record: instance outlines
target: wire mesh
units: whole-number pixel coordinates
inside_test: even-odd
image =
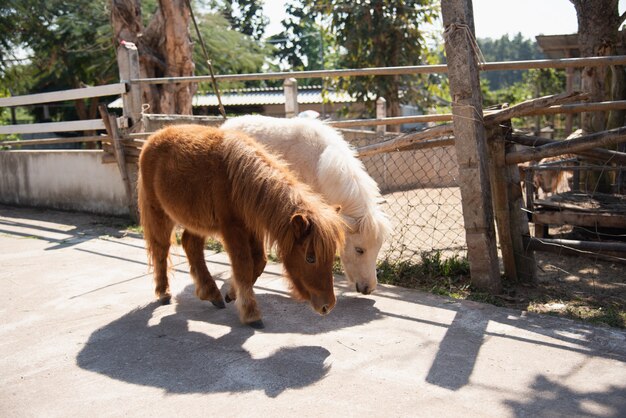
[[[460,191],[457,182],[458,170],[454,146],[395,152],[370,156],[361,158],[368,173],[378,184],[384,199],[380,206],[390,219],[394,230],[384,244],[379,254],[380,260],[399,261],[419,261],[423,254],[439,253],[443,259],[466,255],[466,247]],[[380,135],[353,132],[343,133],[356,148],[380,141]]]

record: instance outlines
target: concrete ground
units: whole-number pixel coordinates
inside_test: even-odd
[[[0,417],[134,416],[237,417],[287,416],[478,417],[626,416],[626,331],[599,328],[557,318],[530,314],[472,302],[457,301],[403,288],[382,285],[372,296],[361,296],[348,287],[342,277],[337,277],[338,304],[328,317],[319,317],[307,306],[289,298],[279,265],[269,265],[255,287],[266,328],[259,331],[239,324],[234,306],[220,310],[195,298],[187,264],[180,248],[174,248],[173,304],[162,306],[155,302],[141,236],[121,233],[123,222],[90,215],[0,206],[0,287],[4,299],[0,309]],[[220,287],[230,275],[228,256],[206,252],[206,260]]]

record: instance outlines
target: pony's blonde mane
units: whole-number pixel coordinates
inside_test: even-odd
[[[329,200],[335,202],[342,202],[342,213],[355,221],[357,230],[367,237],[378,236],[384,239],[391,233],[391,224],[387,216],[380,208],[377,202],[382,200],[378,185],[367,173],[355,150],[344,140],[340,132],[331,127],[318,122],[312,125],[327,142],[328,146],[321,155],[317,173],[321,188],[325,191]],[[349,181],[338,182],[337,178],[349,179]]]
[[[289,253],[296,243],[294,238],[292,220],[294,216],[301,215],[311,223],[311,244],[318,258],[322,260],[331,260],[335,255],[335,250],[344,244],[344,224],[342,219],[332,207],[327,204],[305,184],[298,181],[283,161],[267,152],[264,147],[247,136],[237,132],[226,130],[223,145],[227,173],[232,185],[232,202],[236,204],[248,223],[247,227],[260,237],[265,237],[271,245],[277,244],[280,253]]]

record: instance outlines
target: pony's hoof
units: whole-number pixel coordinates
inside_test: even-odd
[[[166,305],[170,304],[171,300],[171,294],[167,293],[169,294],[160,295],[159,300],[162,305]]]
[[[212,304],[216,307],[220,309],[224,309],[226,306],[223,300],[220,299],[220,300],[215,301],[211,301]]]
[[[253,321],[246,324],[255,329],[264,329],[265,327],[265,326],[262,320],[261,319],[254,321]]]

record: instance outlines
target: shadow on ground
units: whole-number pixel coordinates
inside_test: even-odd
[[[372,321],[379,317],[378,310],[372,306],[373,300],[361,298],[344,299],[333,313],[334,319],[319,316],[311,311],[311,320],[303,324],[302,314],[293,315],[293,310],[309,308],[284,296],[273,294],[263,294],[256,296],[263,311],[267,328],[259,332],[239,323],[234,306],[230,305],[225,309],[219,310],[195,298],[192,286],[188,286],[177,298],[174,314],[162,316],[157,324],[152,324],[155,311],[162,306],[155,302],[135,310],[93,333],[77,358],[77,363],[81,368],[99,373],[121,381],[160,388],[172,393],[230,393],[262,390],[270,397],[276,397],[285,390],[306,387],[324,378],[331,366],[326,362],[331,352],[320,346],[304,346],[284,347],[265,358],[255,358],[242,346],[255,332],[274,333],[319,334]],[[190,321],[206,322],[229,329],[224,335],[216,337],[190,330]],[[341,310],[359,310],[360,315],[342,315]]]

